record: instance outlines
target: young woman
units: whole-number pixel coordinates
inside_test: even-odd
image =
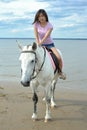
[[[48,16],[45,10],[43,9],[39,9],[36,14],[34,20],[33,25],[34,23],[34,30],[36,41],[37,44],[40,45],[45,46],[52,50],[53,52],[57,57],[59,62],[59,66],[61,71],[60,74],[60,78],[62,79],[66,79],[66,75],[65,77],[64,73],[62,73],[62,60],[60,55],[56,49],[54,43],[53,44],[53,39],[51,37],[51,33],[53,29],[53,27],[51,23],[49,21]]]

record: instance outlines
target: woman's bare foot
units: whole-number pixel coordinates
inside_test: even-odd
[[[62,71],[60,74],[59,72],[59,78],[65,80],[66,80],[66,73],[65,75]]]

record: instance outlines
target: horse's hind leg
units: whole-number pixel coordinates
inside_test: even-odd
[[[48,88],[45,94],[46,105],[46,109],[45,122],[46,122],[51,119],[50,104],[51,98],[51,90],[52,89]]]
[[[56,107],[56,105],[54,95],[56,83],[56,81],[53,81],[51,85],[52,85],[51,88],[51,105],[52,109],[54,107]]]

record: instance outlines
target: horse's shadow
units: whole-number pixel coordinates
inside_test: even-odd
[[[85,115],[86,112],[87,112],[87,101],[74,100],[64,99],[58,99],[57,101],[56,99],[57,106],[53,108],[51,108],[52,116],[51,122],[52,120],[52,122],[59,121],[82,121],[86,119],[87,121],[87,114]],[[44,119],[45,118],[42,118],[38,119],[38,121],[43,121]],[[79,114],[82,114],[83,116],[80,117]],[[85,117],[84,119],[84,114],[85,116]]]
[[[87,120],[87,101],[73,100],[65,99],[67,100],[63,99],[58,99],[60,100],[56,100],[57,105],[53,110],[52,116],[53,115],[52,121],[58,121],[58,120],[62,121],[66,120],[67,121],[74,121]],[[82,114],[84,116],[78,116]]]

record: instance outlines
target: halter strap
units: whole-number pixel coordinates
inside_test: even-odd
[[[39,70],[40,72],[44,64],[46,55],[46,51],[44,47],[43,46],[44,52],[44,57],[43,62]]]
[[[43,66],[45,62],[46,55],[46,51],[44,47],[42,47],[44,50],[44,57],[43,62],[40,68],[39,70],[38,68],[38,71],[35,76],[32,77],[32,79],[36,78],[36,77],[42,69]]]
[[[30,51],[26,50],[21,52],[22,53],[32,53],[36,55],[37,54],[33,51]]]
[[[38,69],[38,71],[36,75],[31,77],[33,78],[32,79],[36,78],[36,77],[42,69],[42,68],[44,64],[46,55],[46,51],[44,47],[42,47],[44,50],[44,56],[43,63],[41,65],[40,69]],[[21,51],[21,53],[31,53],[35,54],[35,56],[37,59],[36,54],[34,51],[30,51],[26,50],[25,51]],[[34,70],[35,72],[35,67]],[[33,71],[33,73],[34,73],[34,72]]]

